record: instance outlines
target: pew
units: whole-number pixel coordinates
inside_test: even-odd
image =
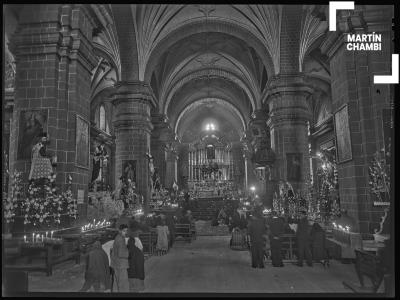
[[[378,256],[359,249],[354,249],[356,258],[355,261],[355,267],[356,271],[361,287],[358,287],[354,284],[344,281],[343,280],[343,285],[349,288],[357,293],[363,293],[368,292],[377,293],[378,290],[384,278],[384,269],[381,260]],[[368,278],[373,286],[365,287],[364,276]]]
[[[181,236],[182,237],[187,241],[190,243],[192,238],[192,232],[191,225],[189,224],[183,224],[177,223],[179,224],[175,224],[175,237]]]

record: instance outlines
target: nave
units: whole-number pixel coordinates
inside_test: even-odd
[[[356,282],[357,279],[353,264],[343,264],[335,260],[331,262],[330,267],[325,269],[321,264],[314,264],[313,268],[305,266],[301,268],[287,262],[283,268],[273,268],[269,262],[264,269],[254,269],[250,267],[250,253],[246,251],[234,251],[229,248],[229,242],[230,236],[199,236],[190,243],[182,241],[176,241],[168,253],[162,256],[152,256],[145,261],[145,267],[146,277],[144,294],[151,293],[268,293],[349,293],[350,291],[343,286],[342,281]],[[29,284],[30,292],[75,292],[80,289],[84,281],[84,264],[75,265],[71,261],[56,267],[53,276],[49,277],[42,273],[32,272],[29,277]]]

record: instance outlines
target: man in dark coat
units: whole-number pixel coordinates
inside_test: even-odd
[[[259,267],[260,268],[264,268],[264,263],[263,259],[264,253],[263,248],[264,244],[264,240],[263,236],[266,232],[266,227],[265,220],[262,216],[262,212],[259,210],[255,210],[254,215],[248,226],[248,234],[250,235],[251,247],[250,246],[252,261],[252,267],[255,268]]]
[[[172,247],[173,244],[175,239],[175,222],[173,216],[171,214],[167,214],[166,217],[166,224],[170,233],[169,238],[170,236],[169,247]]]
[[[312,246],[312,256],[314,261],[321,261],[325,259],[326,258],[325,237],[325,233],[321,226],[317,223],[314,223],[311,229],[310,238],[311,236]]]
[[[272,215],[272,219],[271,217],[269,225],[270,237],[269,235],[271,249],[271,253],[272,265],[275,267],[283,267],[283,264],[281,254],[281,248],[282,246],[281,241],[281,237],[284,232],[284,222],[282,218],[278,217],[277,212],[273,210]]]
[[[139,238],[139,228],[133,228],[129,238],[127,248],[128,246],[129,255],[128,259],[129,267],[127,271],[128,272],[128,276],[130,291],[136,292],[144,289],[144,282],[145,276],[144,261],[143,246]]]
[[[93,245],[92,249],[89,253],[87,257],[86,269],[85,276],[85,283],[79,292],[85,292],[89,290],[93,285],[95,292],[100,291],[100,285],[104,286],[105,290],[109,290],[111,287],[111,278],[110,273],[109,262],[108,257],[105,251],[103,250],[100,242],[96,241]]]
[[[300,219],[298,223],[296,234],[297,243],[298,249],[298,261],[297,265],[302,267],[303,265],[304,256],[305,256],[307,264],[307,265],[312,267],[312,256],[310,246],[311,239],[310,235],[310,231],[311,229],[308,223],[307,215],[306,211],[302,211],[301,214]]]

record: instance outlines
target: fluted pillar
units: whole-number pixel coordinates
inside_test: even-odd
[[[149,86],[142,82],[137,81],[135,82],[120,82],[116,84],[116,92],[114,95],[113,103],[115,106],[115,115],[114,124],[116,139],[116,175],[115,179],[116,184],[123,173],[124,161],[133,160],[136,162],[136,186],[139,193],[143,195],[145,201],[144,206],[146,213],[148,210],[148,204],[150,196],[151,186],[149,167],[149,161],[146,154],[150,151],[150,137],[153,126],[150,117],[150,112],[151,106],[154,102],[151,90]]]

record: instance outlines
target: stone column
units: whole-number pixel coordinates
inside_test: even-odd
[[[47,149],[50,154],[57,156],[58,164],[56,169],[57,179],[57,184],[64,185],[68,174],[72,176],[73,197],[77,197],[77,189],[84,190],[84,199],[87,199],[87,193],[89,178],[89,131],[84,132],[85,142],[77,146],[76,130],[78,117],[89,128],[91,72],[96,63],[91,42],[93,29],[96,21],[92,17],[90,8],[86,5],[68,4],[35,4],[23,6],[19,16],[19,25],[15,34],[12,38],[10,47],[16,59],[16,72],[15,103],[11,137],[11,147],[10,151],[11,173],[15,170],[21,171],[24,175],[23,180],[27,182],[31,164],[30,154],[27,158],[17,155],[19,151],[20,127],[25,121],[20,119],[23,115],[22,111],[43,110],[47,116],[45,130],[49,135],[50,143]],[[77,205],[80,216],[85,215],[84,205]]]
[[[149,167],[149,161],[146,154],[150,151],[150,137],[153,126],[151,122],[150,115],[151,105],[154,105],[153,94],[150,87],[146,83],[136,81],[132,82],[120,82],[116,84],[116,92],[114,95],[113,103],[115,106],[115,117],[113,121],[116,139],[116,174],[115,181],[118,182],[119,178],[123,173],[123,162],[127,160],[136,160],[136,186],[140,194],[143,195],[145,202],[144,208],[146,213],[148,210],[148,204],[150,197],[151,185]]]
[[[312,92],[304,83],[302,76],[281,75],[272,81],[267,98],[270,114],[267,124],[270,129],[271,143],[271,147],[275,154],[276,159],[274,165],[277,180],[288,181],[293,187],[296,193],[300,192],[305,193],[307,176],[309,173],[309,158],[307,122],[311,117],[307,100],[308,95]],[[289,167],[293,174],[288,174],[288,159],[292,159],[291,153],[299,155],[299,167],[294,167],[289,161]],[[299,178],[294,178],[296,174]]]
[[[393,99],[391,85],[380,84],[376,86],[373,82],[374,75],[391,75],[391,56],[393,52],[393,43],[392,20],[394,12],[394,6],[379,6],[379,9],[368,5],[367,10],[359,11],[357,7],[351,14],[347,12],[340,12],[338,16],[338,30],[328,34],[321,46],[321,51],[329,57],[332,89],[332,109],[335,114],[343,107],[347,105],[350,136],[350,144],[348,148],[351,153],[350,159],[341,160],[340,154],[343,149],[339,149],[338,166],[339,190],[341,209],[346,209],[349,215],[358,221],[360,232],[366,232],[373,233],[373,229],[377,228],[380,217],[383,213],[383,207],[374,207],[373,203],[375,196],[370,192],[368,168],[375,152],[384,146],[382,128],[382,109],[391,107]],[[348,32],[359,34],[375,32],[382,35],[382,51],[348,51],[346,45]],[[335,132],[344,132],[348,129],[338,127]],[[336,147],[341,147],[338,142]]]
[[[174,149],[168,149],[167,153],[166,166],[166,187],[171,189],[174,182],[178,183],[177,176],[177,170],[178,155],[176,150]]]
[[[161,183],[165,188],[166,184],[165,180],[166,178],[166,139],[168,139],[169,132],[168,131],[168,125],[166,116],[162,114],[152,115],[152,123],[154,127],[151,136],[151,153],[154,158],[154,165],[158,170],[160,177]]]

